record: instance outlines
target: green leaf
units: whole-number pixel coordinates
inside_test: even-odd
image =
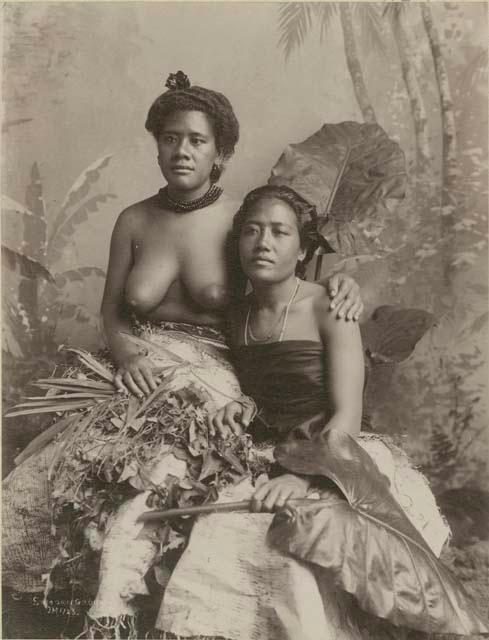
[[[287,185],[296,191],[315,207],[320,217],[320,231],[334,250],[343,255],[361,254],[362,229],[357,226],[366,221],[382,226],[391,212],[393,203],[404,198],[407,177],[404,154],[398,144],[390,139],[379,125],[344,122],[334,125],[326,124],[318,131],[302,142],[288,146],[272,170],[268,183]]]
[[[307,429],[275,449],[276,460],[283,467],[295,473],[328,478],[338,488],[325,491],[324,500],[318,500],[317,505],[288,508],[275,517],[268,534],[268,541],[281,551],[326,570],[328,580],[354,596],[362,609],[395,625],[432,633],[450,633],[466,635],[488,632],[487,626],[478,615],[462,587],[437,558],[391,494],[387,477],[381,473],[372,459],[348,433],[332,429],[312,438]],[[344,499],[339,501],[340,491]]]

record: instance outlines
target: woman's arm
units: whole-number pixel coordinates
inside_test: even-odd
[[[332,407],[332,414],[326,427],[345,431],[353,435],[358,434],[361,426],[362,402],[364,379],[364,369],[363,350],[360,332],[358,324],[339,319],[335,315],[329,308],[329,300],[325,295],[317,302],[315,310],[320,336],[325,346],[326,372],[325,380],[327,385],[325,392]]]
[[[137,221],[136,212],[131,208],[122,212],[117,221],[112,234],[108,268],[101,309],[104,331],[109,349],[118,369],[114,379],[115,384],[119,390],[128,390],[138,396],[149,393],[157,387],[151,371],[151,361],[146,357],[140,354],[138,348],[120,333],[131,333],[131,325],[130,316],[124,300],[124,291],[127,278],[133,263],[132,244]]]

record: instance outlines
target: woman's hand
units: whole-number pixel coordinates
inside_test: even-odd
[[[285,474],[266,482],[256,489],[251,501],[250,509],[254,512],[272,512],[283,507],[289,499],[298,499],[305,498],[310,486],[309,480],[292,474]]]
[[[140,398],[145,395],[149,395],[157,388],[158,383],[152,373],[153,363],[147,355],[137,354],[129,357],[121,364],[114,377],[114,384],[119,391],[124,392],[128,391]]]
[[[319,282],[326,287],[331,300],[330,305],[330,309],[336,309],[336,315],[337,317],[355,321],[359,319],[364,307],[360,293],[360,288],[354,279],[347,275],[342,273],[337,273]]]
[[[242,435],[244,430],[248,427],[256,412],[256,407],[251,398],[244,396],[241,401],[232,401],[228,403],[215,413],[208,416],[208,425],[210,434],[213,436],[217,433],[221,438],[226,439],[234,435]]]

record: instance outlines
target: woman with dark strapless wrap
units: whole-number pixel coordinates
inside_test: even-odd
[[[437,559],[450,534],[426,480],[387,437],[360,432],[364,364],[358,327],[324,314],[324,294],[316,284],[298,280],[294,273],[296,264],[305,254],[301,231],[312,208],[289,188],[266,186],[249,193],[235,219],[241,262],[254,290],[232,313],[232,357],[243,390],[255,400],[259,412],[250,425],[248,408],[239,401],[230,402],[211,418],[212,425],[224,439],[247,430],[259,451],[275,460],[268,477],[230,487],[220,499],[225,503],[249,499],[252,513],[223,513],[201,516],[194,526],[189,543],[166,588],[156,626],[162,632],[187,638],[199,634],[239,640],[372,640],[432,638],[431,633],[468,635],[489,632],[461,587]]]

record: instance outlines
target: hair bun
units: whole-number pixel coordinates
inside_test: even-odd
[[[169,90],[181,90],[188,89],[192,86],[188,77],[183,71],[180,70],[175,73],[172,73],[169,75],[165,85]]]

